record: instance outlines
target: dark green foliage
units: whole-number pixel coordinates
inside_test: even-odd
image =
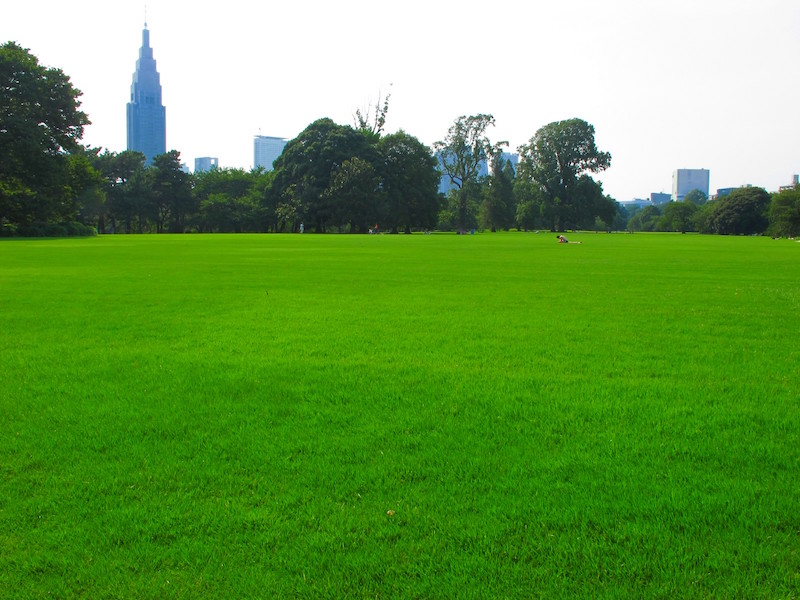
[[[275,164],[275,178],[267,197],[275,212],[278,230],[290,229],[296,231],[300,223],[319,232],[334,230],[356,232],[364,232],[378,224],[381,231],[430,227],[435,224],[438,210],[438,178],[435,161],[429,149],[415,138],[403,132],[381,137],[380,130],[372,131],[337,125],[329,119],[321,119],[309,125],[296,139],[290,141]]]
[[[183,233],[186,229],[188,217],[196,211],[196,201],[192,194],[191,179],[189,174],[183,171],[178,151],[173,150],[164,154],[154,157],[151,169],[152,175],[152,199],[155,211],[157,232]]]
[[[522,165],[520,174],[531,179],[542,188],[546,205],[541,211],[551,230],[583,227],[593,222],[598,216],[610,224],[613,220],[611,208],[601,201],[602,189],[586,174],[603,171],[610,166],[611,157],[610,153],[598,151],[594,138],[594,126],[580,119],[571,119],[551,123],[539,129],[529,143],[518,148]]]
[[[617,231],[623,231],[627,229],[627,225],[629,217],[628,210],[621,204],[617,202],[616,205],[616,210],[612,224],[612,230]]]
[[[697,213],[696,222],[698,226],[698,230],[704,233],[712,233],[725,235],[738,234],[758,234],[766,232],[769,222],[767,217],[770,201],[770,195],[762,188],[753,187],[734,190],[731,194],[708,203]]]
[[[366,136],[351,127],[338,125],[330,119],[324,118],[314,122],[286,145],[283,152],[275,162],[275,179],[270,193],[279,213],[292,214],[294,219],[305,224],[307,228],[313,226],[317,232],[324,232],[337,220],[335,200],[330,194],[325,194],[337,170],[348,160],[357,157],[373,166],[378,162],[377,151]]]
[[[662,215],[658,207],[654,205],[648,205],[634,214],[630,219],[628,223],[628,229],[631,231],[657,231],[659,220]]]
[[[493,161],[491,174],[483,186],[483,197],[480,209],[480,223],[482,227],[495,231],[499,229],[507,230],[515,223],[515,206],[513,172],[513,168],[509,171],[500,159]],[[506,161],[509,167],[510,162]]]
[[[355,156],[344,161],[334,172],[329,185],[323,193],[323,200],[327,205],[330,212],[330,223],[341,229],[347,227],[351,233],[365,233],[374,225],[383,220],[386,213],[385,197],[380,185],[380,177],[372,165],[359,157]]]
[[[663,206],[663,213],[656,226],[657,231],[687,232],[695,230],[695,222],[694,217],[698,210],[698,205],[688,199],[681,202],[670,202]]]
[[[55,221],[74,218],[77,212],[74,200],[82,191],[71,186],[67,154],[78,149],[84,126],[90,123],[87,116],[79,110],[81,93],[72,86],[69,78],[61,70],[42,66],[30,52],[12,41],[0,46],[0,222],[26,225],[36,221]]]
[[[434,142],[434,147],[440,159],[442,168],[454,186],[458,229],[464,231],[473,226],[474,215],[469,214],[469,204],[477,204],[480,200],[470,195],[479,190],[478,181],[481,165],[498,159],[504,146],[508,146],[506,141],[492,143],[487,136],[487,129],[495,125],[495,118],[489,114],[479,114],[471,116],[460,116],[449,129],[445,140]]]
[[[693,189],[687,193],[684,197],[683,201],[691,203],[697,206],[701,206],[705,204],[708,200],[706,194],[702,191],[698,189]]]
[[[768,213],[769,221],[769,231],[771,235],[781,237],[793,237],[800,236],[800,187],[796,186],[792,189],[786,190],[772,196]]]
[[[437,162],[430,149],[416,138],[402,131],[381,138],[377,146],[381,162],[382,189],[385,195],[386,205],[385,228],[392,231],[403,230],[408,233],[414,228],[432,228],[436,225],[440,200],[438,192],[439,176],[437,169]]]
[[[93,226],[89,226],[79,222],[72,221],[70,222],[54,223],[38,222],[20,226],[14,229],[7,237],[15,235],[22,237],[89,237],[97,235],[97,230]]]
[[[274,173],[270,171],[266,172],[259,169],[248,172],[241,169],[214,169],[194,174],[194,187],[193,194],[199,205],[199,212],[195,219],[200,231],[213,232],[250,232],[265,231],[271,226],[275,226],[275,213],[267,206],[265,189],[269,189]]]
[[[514,183],[514,192],[517,205],[515,219],[518,227],[525,230],[555,229],[555,222],[554,215],[547,200],[543,189],[531,176],[529,163],[522,162],[519,167]]]

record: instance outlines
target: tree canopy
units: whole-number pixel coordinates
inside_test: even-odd
[[[610,167],[611,155],[596,148],[594,126],[579,118],[549,123],[518,149],[521,158],[515,169],[501,154],[506,142],[491,142],[487,131],[496,124],[491,113],[458,117],[433,150],[405,131],[384,135],[390,95],[355,113],[355,127],[340,125],[327,118],[317,119],[287,144],[273,171],[230,169],[191,174],[186,171],[177,149],[164,153],[147,165],[143,154],[131,151],[117,153],[81,146],[83,131],[90,119],[80,109],[80,93],[61,70],[40,65],[36,57],[13,41],[0,46],[0,235],[54,235],[93,227],[107,233],[298,231],[302,222],[307,230],[364,232],[379,222],[383,231],[423,229],[527,228],[664,231],[699,231],[704,233],[800,236],[800,192],[797,187],[771,195],[761,188],[743,188],[709,202],[701,190],[691,190],[682,202],[627,211],[602,191],[602,185],[590,176]],[[445,199],[437,189],[444,178],[453,186]]]
[[[434,148],[438,154],[443,170],[457,189],[457,202],[458,228],[464,231],[467,227],[467,210],[470,190],[476,184],[482,163],[487,163],[494,158],[500,156],[502,147],[507,146],[507,142],[491,143],[486,132],[488,128],[495,125],[495,118],[489,114],[479,114],[471,116],[460,116],[451,126],[445,139],[434,143]]]
[[[67,153],[78,150],[84,127],[89,124],[88,116],[79,109],[81,92],[72,86],[70,78],[59,69],[43,67],[30,52],[12,41],[0,46],[0,219],[19,224],[27,224],[33,221],[71,219],[76,216],[75,206],[70,197]]]
[[[582,119],[575,118],[551,123],[540,128],[529,142],[519,147],[520,159],[525,167],[523,172],[540,186],[548,205],[545,210],[549,218],[551,229],[564,229],[568,227],[578,227],[595,219],[595,200],[603,191],[591,188],[599,185],[585,174],[603,171],[610,166],[611,157],[609,153],[599,151],[595,143],[593,126]]]
[[[800,235],[800,187],[796,186],[792,189],[784,190],[773,196],[771,202],[768,212],[770,226],[769,230],[772,235],[777,236],[795,237]]]
[[[750,187],[737,189],[727,195],[705,205],[698,211],[696,219],[701,232],[726,235],[735,234],[756,234],[763,233],[767,228],[769,222],[767,215],[770,203],[770,195],[761,187]]]

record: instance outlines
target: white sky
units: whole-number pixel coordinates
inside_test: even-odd
[[[354,112],[377,102],[379,93],[391,93],[386,132],[403,129],[429,145],[442,138],[458,115],[489,113],[497,118],[491,139],[509,141],[512,150],[529,140],[541,125],[577,116],[595,125],[598,148],[612,154],[611,168],[597,177],[611,196],[622,201],[670,190],[673,169],[709,168],[712,190],[751,183],[775,190],[800,172],[800,78],[800,2],[796,0],[512,0],[491,4],[469,0],[355,0],[291,2],[147,0],[147,22],[162,85],[167,117],[167,149],[177,149],[191,169],[197,156],[217,156],[222,167],[252,168],[254,134],[292,138],[320,116],[352,126]],[[84,143],[118,152],[126,149],[126,109],[145,16],[145,1],[115,0],[5,2],[0,17],[0,43],[16,41],[39,58],[41,64],[62,69],[82,93],[82,107],[93,123],[85,131]]]

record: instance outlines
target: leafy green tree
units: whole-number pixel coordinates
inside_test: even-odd
[[[132,233],[139,229],[138,216],[141,212],[136,201],[137,196],[133,192],[132,180],[136,177],[141,184],[146,166],[146,159],[144,153],[133,151],[125,151],[118,153],[106,151],[101,154],[89,157],[97,171],[103,176],[106,199],[105,208],[105,227],[113,233],[121,232]],[[149,202],[149,191],[147,195]]]
[[[84,153],[75,153],[67,157],[68,193],[74,207],[73,216],[79,218],[82,223],[97,226],[99,231],[104,232],[104,207],[106,196],[104,185],[104,179],[101,173],[94,168],[88,156]]]
[[[503,161],[498,159],[492,162],[492,172],[483,189],[483,197],[480,209],[480,223],[482,227],[489,228],[494,232],[498,229],[509,229],[515,221],[515,207],[513,181],[513,166],[510,171],[505,168],[506,163],[511,166],[510,161]]]
[[[770,234],[777,237],[793,237],[800,236],[800,187],[796,186],[792,189],[786,190],[772,196],[768,213]]]
[[[661,213],[658,207],[654,205],[648,205],[632,216],[628,223],[628,227],[629,231],[656,231],[661,214]]]
[[[438,192],[439,176],[437,169],[437,162],[430,149],[417,139],[401,130],[380,139],[378,146],[381,164],[381,175],[387,204],[386,227],[395,232],[402,227],[409,234],[412,228],[431,228],[435,226],[439,209],[440,199]]]
[[[385,205],[383,199],[383,193],[380,187],[380,177],[372,165],[359,157],[355,156],[346,160],[337,168],[332,177],[330,184],[324,193],[329,205],[333,224],[341,228],[348,225],[351,233],[365,233],[373,223],[377,224],[385,214]]]
[[[259,179],[263,174],[263,170],[258,169],[247,172],[242,169],[213,169],[195,174],[193,193],[196,202],[199,207],[198,223],[201,230],[211,232],[235,232],[256,231],[266,228],[262,214],[263,190],[258,187]]]
[[[616,205],[616,210],[612,224],[612,230],[617,231],[622,231],[626,230],[629,218],[629,213],[627,209],[621,204],[617,202]]]
[[[463,231],[468,228],[468,208],[470,199],[470,193],[477,189],[477,182],[481,165],[500,155],[503,146],[507,146],[507,142],[492,143],[487,136],[486,132],[489,127],[495,125],[495,118],[487,113],[477,115],[459,117],[449,129],[445,140],[434,142],[434,147],[440,158],[442,168],[456,189],[455,198],[457,205],[457,222],[459,230]]]
[[[694,216],[698,209],[698,205],[690,200],[685,200],[680,202],[669,202],[664,205],[663,212],[657,224],[657,230],[662,231],[685,232],[694,230]]]
[[[684,202],[689,202],[697,206],[701,206],[707,203],[708,199],[706,194],[702,191],[698,189],[693,189],[688,192],[684,197]]]
[[[351,127],[338,125],[328,118],[323,118],[312,123],[299,135],[288,143],[274,164],[275,172],[271,193],[276,206],[276,214],[293,215],[292,219],[304,221],[307,227],[313,225],[317,232],[323,232],[334,222],[335,198],[330,194],[325,194],[331,183],[333,176],[345,161],[358,157],[372,165],[377,164],[377,151],[368,137]]]
[[[437,219],[437,229],[448,231],[456,230],[463,233],[478,227],[479,201],[481,192],[480,183],[467,182],[464,186],[466,187],[465,194],[462,194],[462,190],[455,188],[448,191]],[[466,195],[467,203],[465,210],[462,205],[463,199]],[[462,221],[463,217],[467,221]]]
[[[711,209],[704,224],[705,232],[715,233],[724,235],[737,234],[757,234],[765,232],[769,224],[767,213],[770,203],[770,196],[763,188],[757,187],[735,189],[731,194],[718,199],[708,205]]]
[[[573,223],[580,229],[595,229],[599,225],[604,231],[611,228],[617,209],[616,202],[611,198],[603,193],[602,184],[594,181],[589,175],[583,174],[578,179],[574,195],[577,205],[584,208],[575,215]]]
[[[552,216],[551,228],[562,230],[594,219],[596,191],[590,190],[585,180],[581,180],[581,175],[603,171],[610,166],[611,157],[609,153],[597,150],[594,138],[594,127],[580,118],[550,123],[539,129],[529,143],[518,147],[522,163],[527,164],[529,176],[541,186],[548,206],[546,211]]]
[[[533,178],[528,163],[523,162],[519,165],[514,182],[514,192],[516,203],[515,219],[519,228],[529,230],[555,227],[553,216],[547,212],[547,203],[543,189]]]
[[[175,233],[185,231],[189,215],[196,211],[196,204],[192,194],[191,176],[182,169],[179,151],[173,150],[164,154],[154,157],[151,169],[153,174],[152,185],[152,196],[156,211],[156,229],[158,233],[169,231]]]
[[[75,214],[74,197],[70,196],[66,155],[79,149],[84,127],[90,123],[87,117],[79,108],[81,92],[73,87],[69,78],[59,69],[43,67],[28,50],[11,41],[0,46],[0,221],[25,224],[35,221],[58,221],[71,218]]]

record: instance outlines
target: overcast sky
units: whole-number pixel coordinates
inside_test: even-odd
[[[391,92],[386,132],[404,130],[429,145],[443,138],[458,115],[493,113],[497,126],[489,132],[492,140],[507,140],[512,150],[529,140],[543,124],[578,116],[594,125],[599,148],[612,154],[611,168],[597,177],[611,196],[621,201],[671,189],[672,171],[678,168],[709,168],[711,189],[751,184],[775,190],[800,172],[800,2],[796,0],[551,0],[511,0],[495,4],[465,0],[255,2],[239,0],[147,0],[146,17],[163,90],[167,119],[167,149],[176,149],[192,169],[195,157],[216,156],[222,167],[252,168],[254,134],[293,138],[315,119],[326,116],[341,124],[353,124],[353,114]],[[0,24],[0,42],[16,41],[36,55],[43,65],[62,69],[82,93],[82,108],[93,122],[85,131],[84,143],[117,151],[126,150],[126,109],[145,19],[145,2],[125,0],[4,2]]]

